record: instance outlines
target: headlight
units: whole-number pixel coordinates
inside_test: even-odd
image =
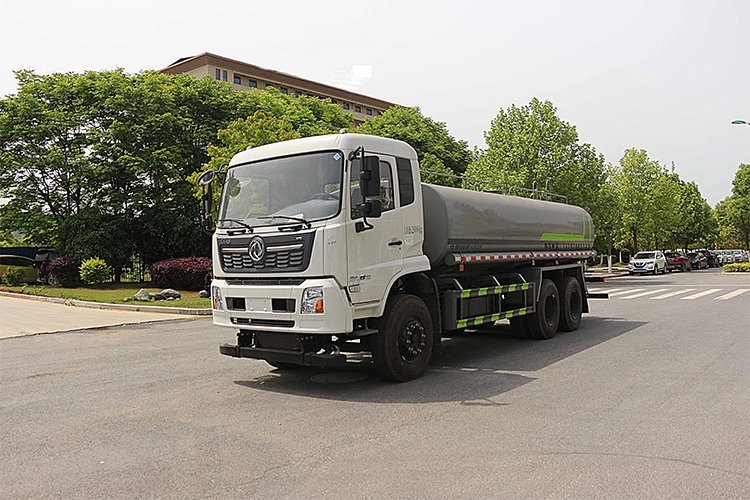
[[[211,295],[212,299],[212,305],[213,309],[218,310],[223,310],[223,301],[221,293],[219,287],[215,286],[210,287],[212,291]]]
[[[654,262],[650,262],[646,264],[646,267],[652,267],[654,266]]]
[[[320,314],[324,313],[324,308],[323,287],[313,287],[309,288],[306,288],[303,292],[301,308],[301,314]]]

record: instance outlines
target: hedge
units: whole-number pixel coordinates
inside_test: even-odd
[[[211,259],[206,257],[188,257],[163,260],[153,264],[150,268],[151,281],[160,286],[172,288],[180,290],[200,290],[204,288],[206,276],[211,274],[212,270],[212,266]]]
[[[750,263],[733,263],[731,264],[727,264],[723,266],[723,272],[750,272]]]
[[[62,256],[51,261],[48,268],[48,274],[52,275],[58,284],[65,286],[74,285],[80,283],[80,276],[79,272],[80,262],[73,258],[66,256]]]

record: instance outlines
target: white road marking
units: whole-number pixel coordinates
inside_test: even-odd
[[[727,300],[738,296],[750,291],[750,289],[739,289],[721,296],[715,298],[715,300]]]
[[[708,295],[721,291],[721,289],[710,289],[685,297],[680,298],[683,300],[691,300],[699,298]]]
[[[629,290],[619,291],[614,293],[610,293],[609,295],[610,297],[620,295],[632,293],[637,292],[644,290],[645,289],[627,289]]]
[[[592,293],[609,293],[618,290],[618,288],[602,289],[597,289],[589,288],[588,291]]]
[[[663,299],[689,292],[696,290],[691,288],[689,289],[685,289],[672,292],[658,296],[654,297],[649,298],[655,300]]]
[[[622,297],[619,298],[623,299],[632,299],[641,297],[654,294],[663,292],[669,289],[658,289],[656,290],[652,290],[640,293],[634,295],[630,295]]]

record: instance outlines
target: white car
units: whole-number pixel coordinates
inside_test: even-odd
[[[667,261],[662,251],[643,251],[637,253],[630,261],[628,265],[629,274],[642,273],[642,274],[651,273],[655,275],[659,273],[667,273]]]

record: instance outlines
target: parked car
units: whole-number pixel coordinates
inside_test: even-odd
[[[695,251],[703,254],[706,258],[708,267],[718,267],[719,263],[718,262],[717,256],[715,252],[707,249],[699,249]]]
[[[698,252],[688,252],[686,256],[687,256],[691,263],[692,269],[704,269],[708,268],[708,262],[706,258],[702,253]]]
[[[662,251],[644,251],[642,252],[638,252],[630,261],[628,265],[629,274],[643,273],[641,274],[650,273],[655,275],[659,273],[667,273],[667,261]]]
[[[38,279],[38,272],[34,260],[27,257],[12,255],[0,255],[0,278],[3,277],[8,269],[15,268],[21,269],[22,273],[21,277],[21,281],[25,283],[36,283]]]
[[[739,249],[734,249],[736,250],[732,250],[733,262],[737,263],[738,262],[747,262],[748,260],[748,256],[747,252],[744,251]]]
[[[717,264],[720,266],[731,262],[727,261],[729,254],[727,250],[717,250],[715,251],[717,258]],[[731,257],[729,257],[732,261]]]
[[[678,252],[664,252],[667,264],[667,268],[670,272],[673,270],[687,271],[691,271],[692,268],[690,260]]]

